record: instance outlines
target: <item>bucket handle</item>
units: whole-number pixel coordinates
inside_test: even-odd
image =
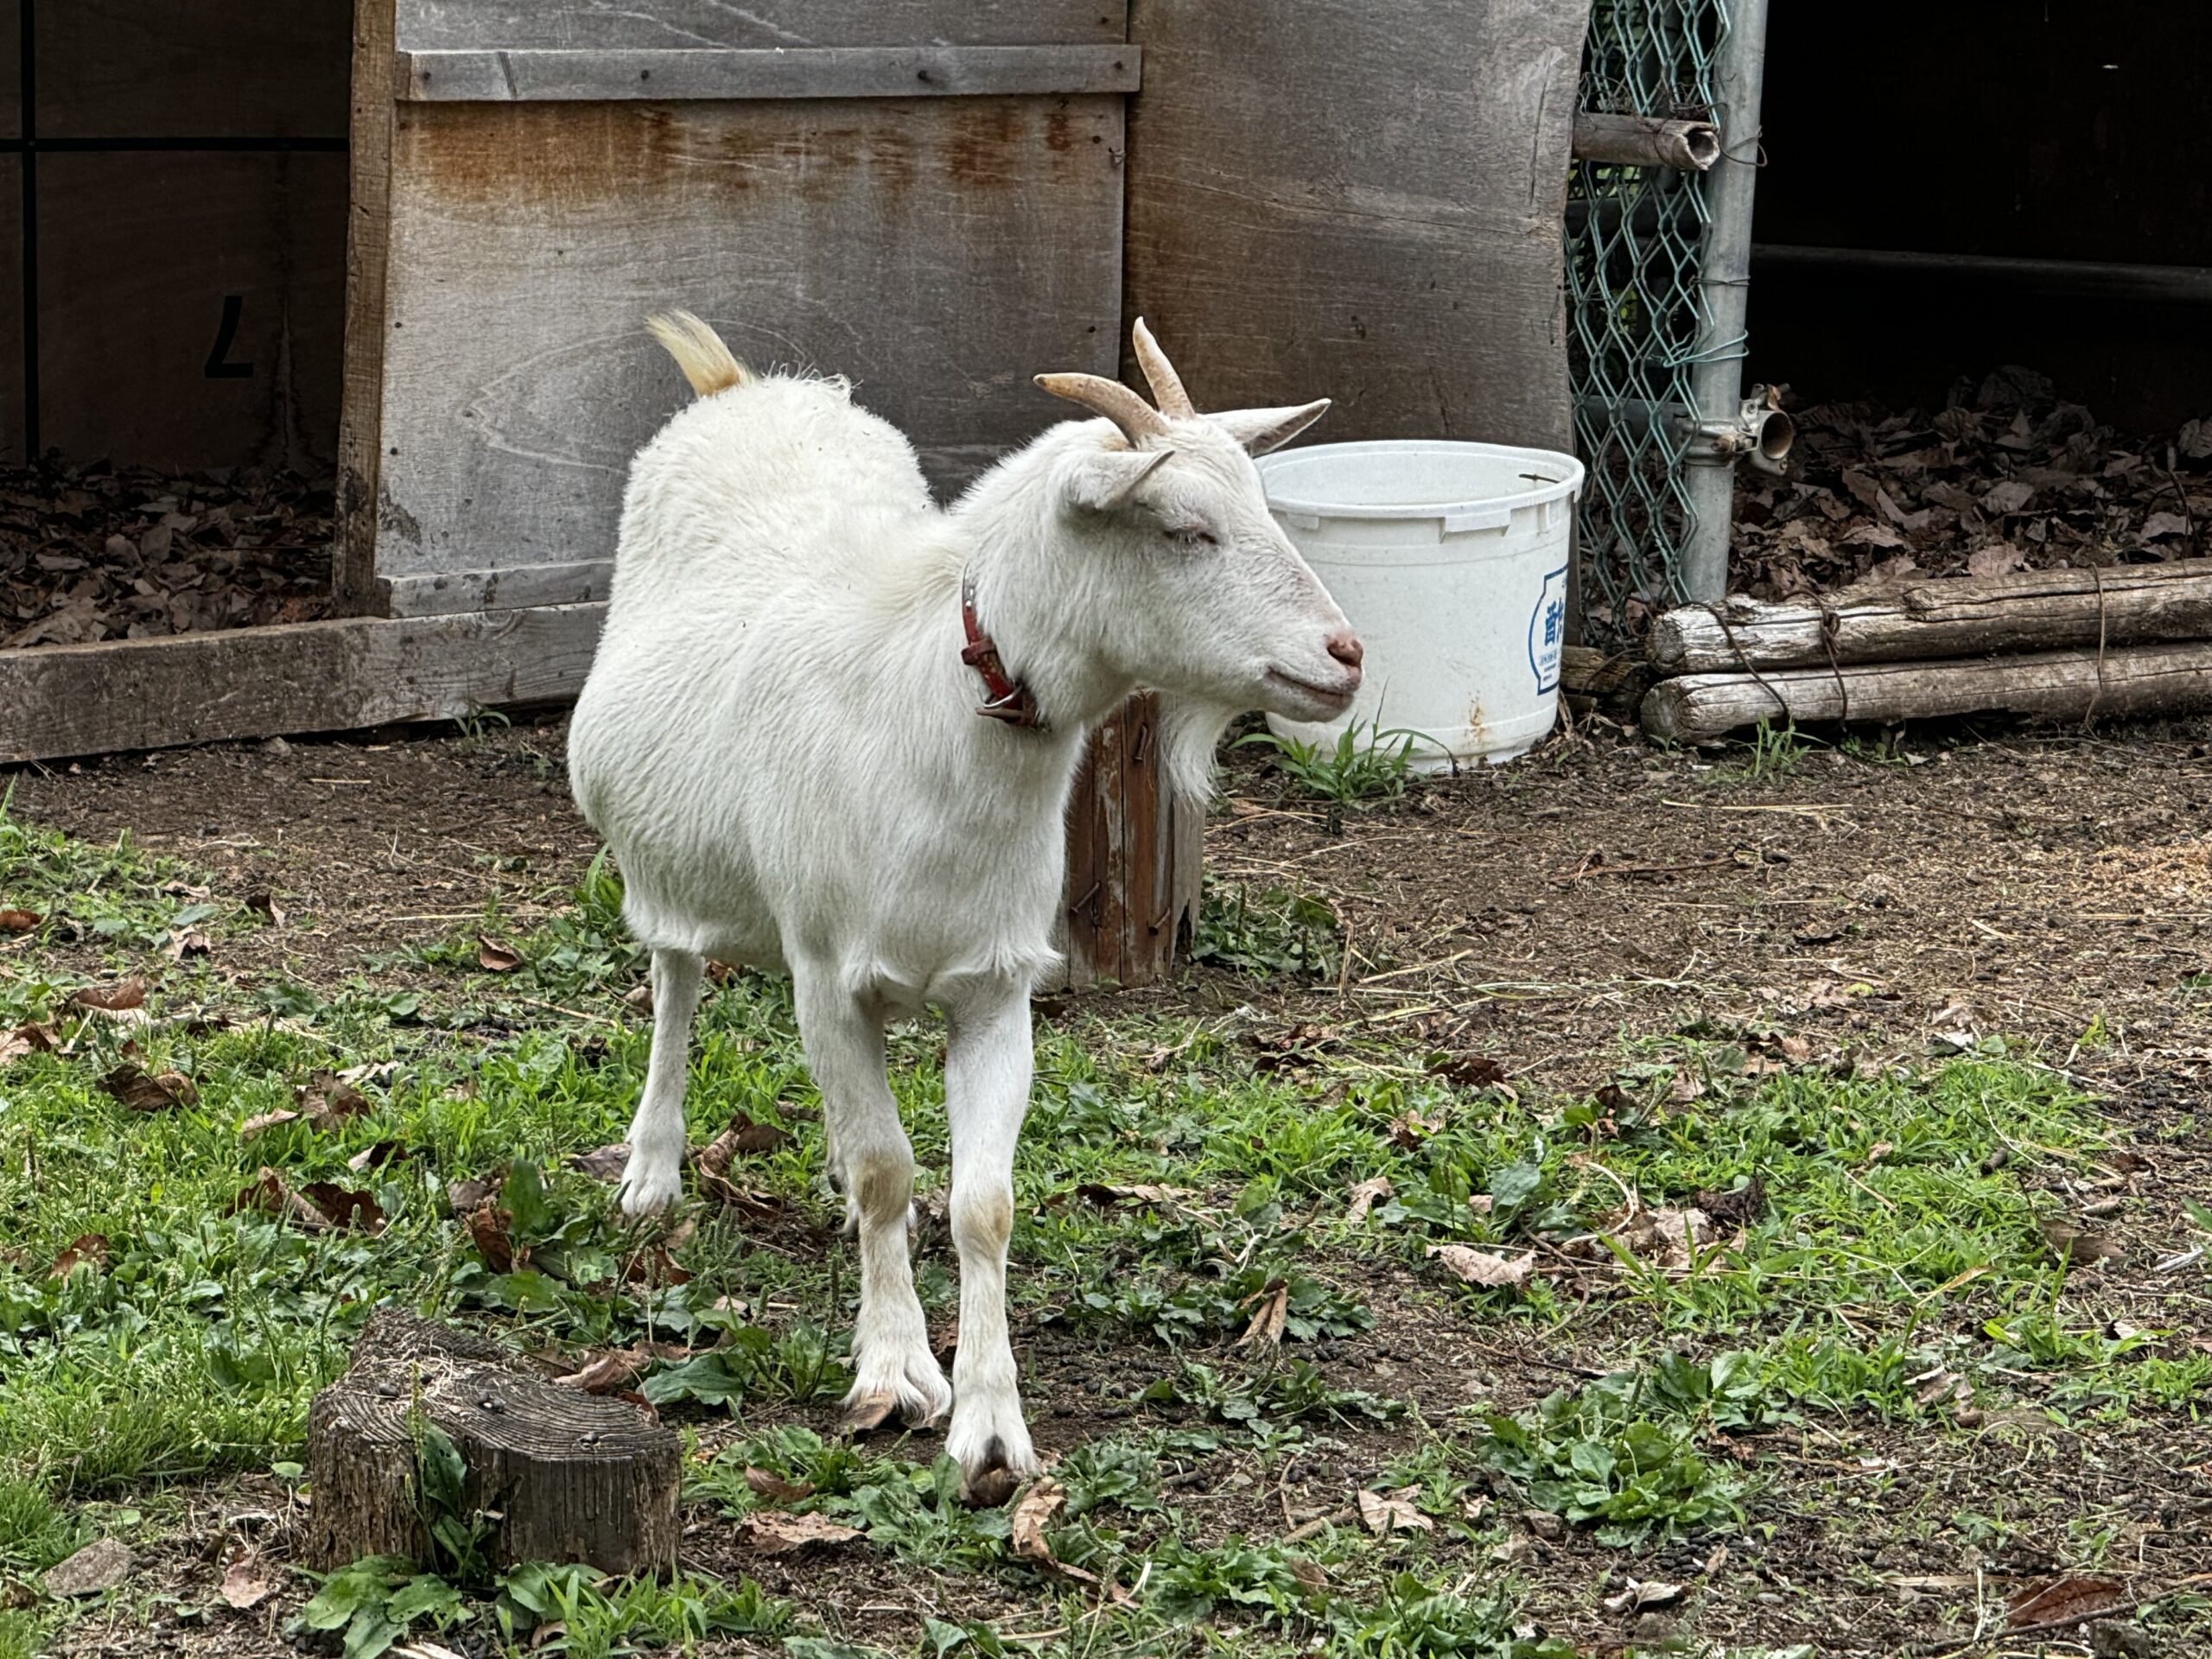
[[[1473,531],[1510,529],[1512,518],[1512,508],[1483,505],[1467,507],[1446,515],[1442,521],[1445,534],[1455,534]]]

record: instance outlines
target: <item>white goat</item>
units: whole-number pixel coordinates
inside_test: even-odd
[[[1140,685],[1161,691],[1163,759],[1179,790],[1205,790],[1222,726],[1254,705],[1309,721],[1340,714],[1359,683],[1361,649],[1338,607],[1269,517],[1250,456],[1290,439],[1328,404],[1199,416],[1141,321],[1134,337],[1159,408],[1116,382],[1078,374],[1039,376],[1039,385],[1105,416],[1059,424],[985,474],[949,510],[936,507],[904,437],[853,404],[842,381],[753,376],[699,320],[680,313],[652,322],[699,397],[643,448],[631,470],[606,630],[572,721],[569,750],[575,799],[620,861],[628,925],[651,950],[655,1032],[622,1197],[632,1214],[679,1197],[689,1039],[707,957],[791,973],[804,1047],[823,1102],[830,1168],[857,1230],[862,1272],[849,1421],[934,1421],[951,1408],[949,1445],[976,1501],[997,1501],[1037,1465],[1020,1402],[1002,1300],[1014,1147],[1032,1079],[1031,985],[1055,959],[1049,940],[1063,888],[1066,800],[1090,728]],[[937,1004],[946,1014],[951,1225],[962,1274],[958,1347],[950,1388],[931,1353],[906,1254],[914,1160],[886,1077],[885,1021]]]

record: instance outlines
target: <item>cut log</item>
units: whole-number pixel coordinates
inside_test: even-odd
[[[1979,659],[1877,664],[1751,673],[1687,675],[1658,682],[1643,701],[1641,722],[1647,734],[1677,742],[1703,742],[1760,721],[1888,721],[1999,711],[2064,718],[2183,714],[2212,709],[2212,640],[2110,650],[2071,651]]]
[[[1720,154],[1720,136],[1718,127],[1710,122],[1679,120],[1637,114],[1613,114],[1579,111],[1573,119],[1573,153],[1576,159],[1615,164],[1703,171],[1711,168]]]
[[[1834,660],[1842,664],[1914,660],[2103,644],[2109,646],[2158,640],[2212,638],[2212,558],[2158,565],[2025,571],[1997,577],[1932,579],[1860,598],[1839,594],[1824,607],[1801,601],[1774,604],[1734,595],[1721,603],[1719,618],[1706,605],[1686,606],[1663,613],[1653,625],[1649,652],[1660,671],[1670,674],[1827,665],[1831,658],[1822,630],[1832,626]]]
[[[1635,722],[1640,704],[1655,676],[1649,661],[1631,653],[1611,656],[1592,647],[1570,645],[1561,649],[1560,690],[1572,711],[1579,716],[1595,712],[1624,724]]]
[[[309,1564],[329,1570],[368,1555],[395,1554],[428,1564],[429,1538],[416,1471],[421,1424],[432,1424],[449,1436],[466,1464],[461,1518],[480,1513],[489,1529],[484,1554],[495,1568],[532,1560],[588,1564],[614,1574],[670,1570],[677,1556],[681,1455],[678,1436],[628,1404],[553,1384],[490,1343],[390,1308],[372,1316],[345,1376],[316,1395],[309,1409],[308,1457],[314,1502],[305,1547]]]

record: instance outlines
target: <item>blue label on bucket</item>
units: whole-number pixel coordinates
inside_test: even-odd
[[[1528,640],[1529,658],[1539,695],[1548,694],[1557,688],[1562,650],[1567,597],[1567,569],[1563,567],[1547,574],[1529,623]]]

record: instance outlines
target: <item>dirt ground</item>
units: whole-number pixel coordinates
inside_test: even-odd
[[[2107,1096],[2113,1116],[2165,1138],[2120,1232],[2167,1221],[2158,1188],[2212,1194],[2212,1139],[2196,1125],[2212,1061],[2212,721],[2098,731],[1944,728],[1878,757],[1814,747],[1753,775],[1750,752],[1662,753],[1604,729],[1565,735],[1518,766],[1424,786],[1390,808],[1341,816],[1287,800],[1264,767],[1240,762],[1207,840],[1211,875],[1320,896],[1338,913],[1351,946],[1338,984],[1294,988],[1205,969],[1118,1002],[1160,1014],[1250,1008],[1287,1030],[1363,1030],[1496,1056],[1518,1084],[1564,1092],[1601,1084],[1629,1041],[1709,1022],[1785,1027],[1840,1066],[1927,1058],[1997,1033]],[[273,893],[286,920],[237,939],[223,966],[243,978],[281,972],[328,988],[360,975],[364,956],[453,936],[493,899],[520,925],[553,907],[596,849],[565,792],[559,719],[461,737],[413,732],[190,750],[18,770],[10,779],[16,814],[86,838],[123,834],[212,873],[219,893]],[[1643,1577],[1706,1575],[1701,1635],[1868,1653],[1986,1651],[1929,1610],[2053,1565],[2060,1522],[2109,1512],[2133,1568],[2161,1586],[2212,1583],[2212,1440],[2170,1419],[2117,1437],[1993,1424],[1972,1455],[1878,1428],[1811,1432],[1782,1466],[1760,1529],[1732,1542],[1724,1561],[1645,1553],[1631,1565]],[[1529,1324],[1470,1325],[1433,1285],[1407,1278],[1365,1286],[1376,1329],[1316,1356],[1439,1414],[1483,1391],[1512,1407],[1607,1365],[1604,1327],[1591,1324],[1561,1346]],[[1017,1333],[1043,1442],[1110,1432],[1111,1403],[1156,1374],[1158,1355],[1053,1325]],[[1263,1491],[1227,1457],[1179,1477],[1178,1503],[1217,1512],[1220,1530],[1276,1535],[1365,1473],[1358,1434],[1338,1451],[1292,1464]],[[1629,1563],[1580,1537],[1536,1535],[1518,1560],[1548,1624],[1604,1652],[1669,1639],[1598,1610]],[[1892,1540],[1888,1523],[1929,1507],[1996,1505],[2032,1489],[2068,1506],[2035,1517],[2051,1544],[1937,1560]],[[685,1546],[698,1566],[755,1573],[771,1590],[843,1609],[845,1628],[867,1630],[871,1605],[907,1606],[895,1561],[849,1562],[835,1576],[744,1559],[705,1528]],[[2174,1287],[2149,1280],[2147,1248],[2086,1293],[2101,1317],[2177,1316]],[[134,1649],[158,1633],[75,1637]],[[1089,997],[1048,1006],[1047,1019],[1103,1006]],[[2182,1321],[2209,1330],[2199,1295]]]
[[[2212,1066],[2212,720],[2084,732],[1944,728],[1878,760],[1813,746],[1779,776],[1751,776],[1749,751],[1664,753],[1609,733],[1563,736],[1521,764],[1417,787],[1407,801],[1349,815],[1292,802],[1264,767],[1240,761],[1207,837],[1210,876],[1320,896],[1339,915],[1351,946],[1342,983],[1298,988],[1196,968],[1174,987],[1123,995],[1155,1009],[1254,1003],[1300,1020],[1392,1030],[1484,1048],[1536,1084],[1566,1089],[1602,1080],[1619,1035],[1664,1033],[1699,1016],[1736,1022],[1767,1010],[1818,1029],[1844,1054],[1916,1057],[1961,1035],[2005,1033],[2109,1088],[2194,1088]],[[217,874],[219,892],[274,891],[289,918],[226,953],[227,970],[337,984],[360,971],[363,956],[448,937],[494,899],[520,925],[555,905],[597,848],[567,796],[560,719],[467,737],[403,730],[334,740],[222,746],[15,769],[8,781],[18,813],[84,837],[122,835]]]

